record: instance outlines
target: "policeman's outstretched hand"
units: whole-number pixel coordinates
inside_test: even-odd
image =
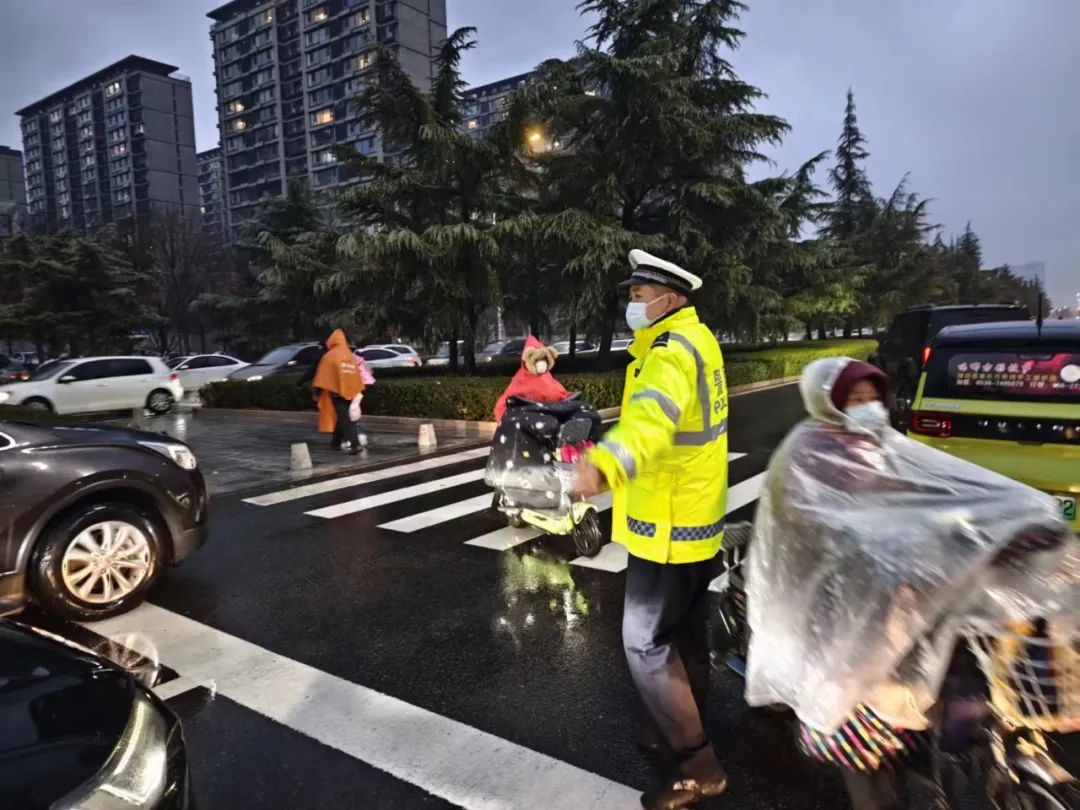
[[[584,499],[593,497],[607,488],[607,482],[599,469],[585,459],[580,459],[575,467],[573,480],[571,484],[571,497],[578,499]]]

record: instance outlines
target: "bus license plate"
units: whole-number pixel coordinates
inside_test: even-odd
[[[1075,497],[1056,496],[1061,507],[1063,516],[1066,520],[1072,522],[1077,520],[1077,506]]]

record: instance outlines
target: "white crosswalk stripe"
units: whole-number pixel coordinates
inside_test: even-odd
[[[405,535],[410,535],[488,510],[493,499],[489,491],[431,508],[422,508],[428,496],[475,484],[483,480],[484,470],[479,468],[370,495],[364,495],[307,511],[306,515],[327,520],[342,518],[396,504],[415,501],[419,511],[379,523],[377,528]],[[488,447],[438,458],[300,487],[250,499],[246,502],[262,505],[275,505],[382,481],[397,479],[456,463],[481,460],[489,454]],[[544,532],[530,526],[520,528],[506,527],[486,531],[462,541],[466,545],[498,552],[504,552],[542,537]],[[593,558],[581,556],[568,561],[573,566],[614,573],[625,570],[628,556],[622,546],[609,543]],[[766,476],[762,473],[731,485],[728,496],[728,515],[756,501]],[[606,491],[592,500],[602,514],[612,509],[613,495]],[[742,453],[731,452],[728,463],[733,463],[746,456]]]

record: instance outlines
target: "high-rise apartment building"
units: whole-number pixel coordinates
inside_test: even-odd
[[[0,239],[8,238],[14,235],[22,229],[25,214],[26,202],[22,152],[0,144]]]
[[[220,243],[224,241],[224,188],[223,183],[224,165],[221,148],[215,148],[198,154],[200,192],[202,219],[202,232],[208,241]]]
[[[433,55],[446,36],[446,0],[235,0],[210,12],[217,84],[219,123],[224,161],[226,228],[232,235],[255,215],[260,202],[283,195],[289,180],[296,178],[316,190],[331,190],[356,181],[336,158],[334,145],[352,145],[362,153],[381,156],[381,144],[372,122],[357,114],[350,103],[374,78],[375,50],[379,44],[395,52],[405,69],[419,85],[427,86],[433,76]]]
[[[463,94],[466,105],[463,127],[467,132],[478,138],[488,137],[496,124],[505,117],[505,105],[511,95],[529,83],[535,74],[531,72],[488,84],[467,89]]]
[[[134,228],[156,208],[195,208],[199,205],[191,85],[188,78],[176,75],[177,67],[141,57],[131,55],[18,111],[21,118],[30,228],[38,232],[70,228],[91,230],[111,222]]]

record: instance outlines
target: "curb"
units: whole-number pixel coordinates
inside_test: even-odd
[[[363,429],[373,432],[400,433],[416,435],[421,425],[432,424],[436,432],[458,438],[485,441],[492,439],[497,427],[496,422],[364,415],[359,423]],[[319,416],[314,412],[199,408],[193,412],[195,418],[206,419],[255,418],[316,424]],[[791,377],[741,385],[729,389],[729,397],[736,397],[797,383],[800,377]],[[619,418],[620,407],[599,410],[601,418],[606,422]]]

